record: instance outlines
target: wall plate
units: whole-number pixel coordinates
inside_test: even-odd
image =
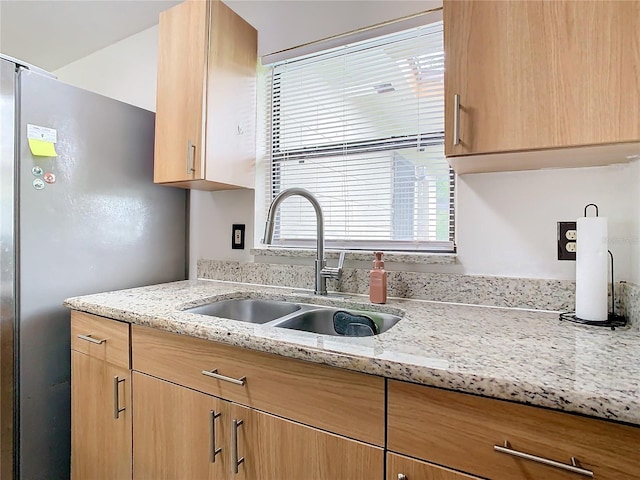
[[[576,260],[577,238],[577,222],[573,221],[567,222],[557,222],[557,256],[558,260]]]
[[[245,249],[245,224],[232,224],[232,249]]]

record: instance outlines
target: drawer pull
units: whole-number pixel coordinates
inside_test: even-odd
[[[215,420],[221,416],[221,413],[216,413],[213,409],[210,412],[211,417],[210,422],[211,429],[210,430],[210,442],[211,446],[210,457],[210,463],[215,463],[216,455],[222,452],[222,448],[216,448],[216,439]]]
[[[593,477],[594,475],[593,471],[581,468],[576,458],[571,456],[571,464],[567,464],[522,452],[512,449],[508,441],[505,441],[503,446],[494,445],[494,450],[498,452],[507,454],[528,460],[568,471],[588,477]]]
[[[218,374],[216,369],[209,371],[203,370],[201,373],[204,375],[214,378],[232,383],[237,385],[244,386],[246,382],[246,377],[244,376],[238,379]]]
[[[113,380],[114,402],[114,419],[118,419],[121,412],[125,411],[127,409],[124,407],[120,408],[119,403],[119,384],[125,382],[125,378],[121,379],[116,375]]]
[[[232,435],[233,457],[233,468],[234,474],[239,474],[239,466],[245,461],[244,457],[239,457],[238,446],[238,431],[239,427],[243,424],[243,421],[234,419],[232,423]]]
[[[93,338],[90,334],[82,335],[84,334],[79,334],[76,336],[80,339],[96,344],[100,344],[104,343],[108,340],[106,339],[99,339]]]
[[[408,480],[408,477],[405,475],[401,473],[399,473],[397,477],[397,480]]]

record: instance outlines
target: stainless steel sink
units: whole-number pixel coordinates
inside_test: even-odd
[[[281,318],[300,310],[300,306],[296,304],[282,301],[277,301],[257,299],[230,299],[184,310],[187,312],[253,323],[262,324]]]
[[[361,315],[368,312],[358,311],[348,309],[344,310],[340,309],[327,307],[307,306],[308,309],[303,309],[299,312],[273,323],[273,326],[333,336],[343,336],[336,332],[334,326],[333,317],[336,312],[341,311],[346,311]],[[368,327],[360,325],[354,325],[347,335],[350,336],[370,336],[382,333],[388,330],[400,321],[400,317],[394,315],[376,312],[371,314],[380,319],[379,331],[375,333]]]
[[[377,312],[372,312],[301,303],[294,303],[285,301],[248,298],[250,299],[234,299],[224,300],[184,310],[186,312],[223,318],[258,324],[265,324],[276,327],[334,336],[344,336],[335,331],[333,318],[337,311],[346,311],[358,315],[369,315],[378,320],[378,331],[374,332],[370,327],[349,323],[345,336],[370,336],[385,332],[391,328],[400,320],[399,316]]]

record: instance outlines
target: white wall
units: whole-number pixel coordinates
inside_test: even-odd
[[[616,280],[638,280],[637,252],[639,248],[637,234],[640,223],[638,216],[638,196],[640,176],[639,162],[601,167],[466,175],[457,178],[457,241],[459,249],[459,259],[465,273],[557,279],[575,279],[575,261],[557,261],[556,222],[574,220],[583,214],[584,206],[590,203],[598,204],[600,216],[608,217],[609,235],[609,248],[614,255]],[[589,209],[589,215],[593,215],[593,209]]]
[[[158,29],[157,25],[97,51],[92,54],[60,68],[53,72],[62,81],[155,112],[156,98],[156,92]]]
[[[601,215],[609,217],[610,247],[616,259],[616,280],[626,280],[640,283],[640,162],[636,161],[630,164],[591,168],[479,174],[457,177],[457,241],[459,249],[459,264],[454,266],[419,266],[418,270],[538,278],[575,279],[575,263],[556,261],[556,221],[573,220],[582,215],[586,203],[598,203]],[[97,52],[56,71],[62,80],[151,110],[155,109],[157,38],[157,26]],[[261,204],[256,207],[257,229],[253,229],[254,201],[259,205],[264,197],[264,185],[258,184],[255,191],[208,192],[192,191],[191,226],[191,270],[194,274],[197,258],[252,261],[249,251],[255,238],[261,238],[263,213]],[[245,250],[231,250],[231,226],[235,223],[247,224]],[[390,17],[394,13],[390,5]]]

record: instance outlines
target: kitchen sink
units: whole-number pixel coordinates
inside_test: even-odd
[[[368,312],[351,310],[349,309],[345,310],[327,307],[307,306],[308,309],[304,309],[272,325],[277,327],[310,332],[320,334],[336,336],[345,336],[336,332],[333,320],[334,314],[339,311],[346,311],[358,315],[367,315]],[[388,330],[400,321],[400,317],[394,315],[375,312],[369,314],[379,319],[379,331],[375,334],[370,327],[356,324],[351,327],[346,335],[349,336],[370,336],[382,333]]]
[[[252,323],[263,324],[288,315],[301,309],[299,305],[287,302],[257,299],[231,299],[229,300],[224,300],[197,307],[186,309],[186,312],[213,316]]]
[[[399,316],[384,313],[340,308],[310,304],[288,302],[284,300],[250,299],[234,299],[224,300],[183,310],[186,312],[223,318],[258,324],[266,324],[270,326],[333,336],[370,336],[385,332],[391,328],[400,320]],[[334,327],[334,316],[338,312],[347,312],[357,316],[365,315],[377,320],[378,331],[374,332],[370,326],[348,322],[343,333],[338,333]]]

